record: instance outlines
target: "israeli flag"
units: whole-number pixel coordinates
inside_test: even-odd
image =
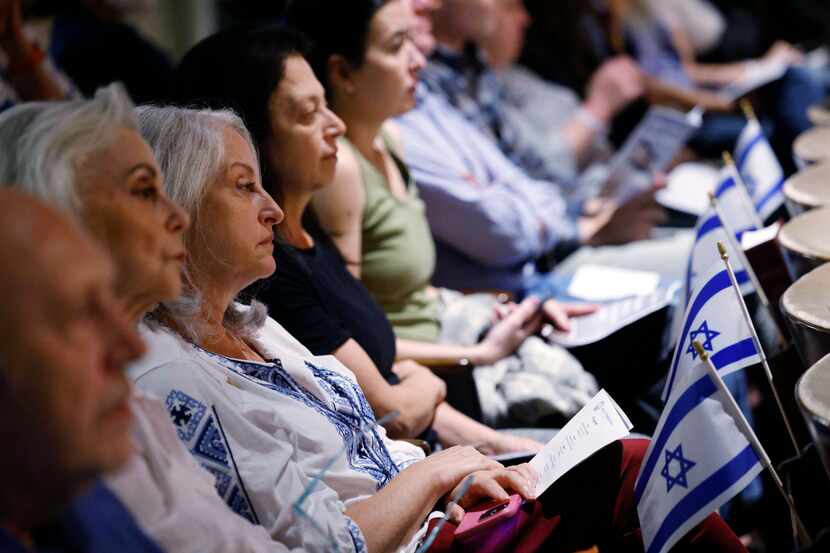
[[[729,251],[734,270],[738,273],[745,273],[745,269],[741,263],[740,258],[734,251],[726,233],[726,227],[716,212],[711,207],[699,217],[695,232],[695,240],[688,263],[684,283],[684,305],[688,305],[691,296],[702,284],[706,272],[716,261],[720,261],[717,245],[718,241],[724,243]],[[714,192],[721,212],[727,220],[728,227],[736,234],[735,239],[739,244],[742,235],[747,231],[758,229],[761,222],[746,198],[745,194],[729,169],[724,166],[719,183]],[[748,279],[743,293],[752,293],[751,284]],[[676,333],[672,338],[677,339]]]
[[[700,361],[692,343],[699,340],[715,365],[725,375],[760,362],[760,357],[754,343],[751,332],[741,314],[742,308],[734,291],[723,261],[719,257],[701,276],[700,285],[691,296],[677,333],[677,340],[663,395],[664,402],[669,398],[679,376],[688,372]],[[750,282],[746,271],[735,272],[737,283],[742,286]]]
[[[742,132],[738,140],[735,152],[736,165],[741,176],[745,183],[757,211],[761,218],[765,220],[784,204],[785,198],[783,192],[785,177],[783,170],[772,149],[757,119],[752,118]]]
[[[724,398],[699,359],[687,369],[670,396],[645,457],[635,487],[635,497],[646,553],[668,553],[680,539],[713,512],[735,496],[755,479],[764,469],[748,438],[724,408]],[[712,360],[719,371],[729,367],[722,355],[719,361]],[[745,349],[737,343],[727,344],[722,351]],[[700,335],[701,344],[711,339]]]

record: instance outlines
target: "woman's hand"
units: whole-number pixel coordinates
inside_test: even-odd
[[[446,397],[446,383],[434,374],[430,369],[411,360],[403,360],[395,363],[392,369],[394,373],[398,376],[402,384],[406,383],[407,387],[411,386],[413,390],[417,390],[422,397],[427,397],[432,398],[432,403],[433,407],[443,402]]]
[[[465,510],[484,501],[493,500],[506,500],[511,493],[517,493],[526,500],[535,500],[535,488],[538,480],[538,476],[533,468],[526,464],[509,467],[504,467],[478,471],[472,474],[474,480],[464,496],[456,503],[447,503],[447,511],[451,522],[458,524],[465,514]],[[463,484],[463,480],[448,494],[447,499],[452,498],[458,491]]]
[[[762,61],[767,61],[773,63],[779,63],[789,65],[797,65],[803,63],[804,59],[804,54],[794,46],[788,42],[779,40],[775,42],[763,56]]]
[[[545,315],[557,331],[568,332],[571,330],[570,319],[591,314],[598,310],[600,306],[589,304],[578,304],[560,303],[552,299],[546,301],[543,306],[543,311]]]
[[[490,365],[514,353],[525,339],[539,330],[542,323],[543,317],[539,309],[539,300],[531,297],[525,300],[492,327],[482,342],[475,347],[475,354],[470,360],[477,365]]]
[[[492,470],[503,468],[501,464],[484,455],[471,446],[455,446],[430,455],[425,459],[411,466],[407,471],[416,470],[427,472],[419,480],[426,485],[437,486],[437,496],[443,496],[461,484],[463,479],[474,472]]]

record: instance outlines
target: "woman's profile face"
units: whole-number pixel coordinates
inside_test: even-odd
[[[87,228],[104,246],[114,259],[116,267],[116,292],[124,298],[137,298],[152,303],[175,299],[182,293],[181,272],[186,258],[182,235],[189,225],[188,215],[165,195],[161,186],[161,175],[152,151],[136,130],[123,127],[108,146],[86,157],[79,167],[78,177],[82,219]]]
[[[296,55],[286,58],[283,78],[269,100],[269,111],[271,118],[271,139],[265,148],[271,168],[283,188],[305,191],[313,190],[329,184],[333,179],[337,161],[337,140],[345,131],[345,125],[327,106],[324,89],[303,57]]]
[[[363,66],[353,71],[352,79],[355,89],[351,97],[363,104],[361,112],[380,122],[408,111],[415,106],[418,77],[426,62],[425,58],[416,45],[415,40],[419,23],[408,0],[391,0],[375,13],[371,21]]]
[[[262,187],[255,153],[245,139],[229,126],[223,130],[225,155],[222,166],[214,182],[209,184],[201,203],[192,229],[188,234],[189,266],[191,274],[198,278],[203,277],[241,289],[258,280],[272,274],[275,269],[273,254],[274,226],[280,223],[284,215],[274,200]]]

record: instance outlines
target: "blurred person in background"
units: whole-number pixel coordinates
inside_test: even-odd
[[[140,33],[130,22],[130,18],[157,9],[157,0],[32,0],[30,8],[32,14],[44,19],[46,24],[44,40],[48,40],[48,52],[58,68],[68,76],[83,95],[90,96],[99,88],[114,82],[122,82],[136,103],[161,102],[168,98],[173,66],[167,54]]]
[[[647,74],[647,97],[650,103],[665,104],[688,110],[698,105],[707,111],[702,127],[689,143],[701,157],[718,158],[724,150],[731,151],[746,122],[745,117],[733,113],[736,104],[717,90],[748,76],[755,64],[762,62],[799,63],[802,55],[785,43],[774,44],[761,58],[737,61],[727,64],[707,64],[698,62],[686,39],[657,16],[644,0],[602,0],[592,3],[568,4],[568,10],[552,10],[531,2],[547,21],[534,33],[529,34],[529,44],[524,61],[533,69],[555,79],[569,80],[573,86],[582,87],[587,82],[581,66],[591,66],[620,53],[630,53]],[[807,107],[821,100],[824,93],[819,83],[798,65],[791,65],[783,77],[759,90],[758,114],[767,122],[767,130],[780,161],[788,173],[794,170],[790,147],[796,136],[812,126],[806,115]],[[542,46],[548,48],[563,39],[568,45],[564,59],[546,59],[542,54]]]
[[[0,113],[19,102],[39,100],[60,100],[77,95],[74,86],[68,78],[56,69],[53,62],[44,50],[49,46],[42,45],[25,29],[22,0],[0,0]]]
[[[524,46],[525,31],[531,20],[521,0],[497,0],[480,5],[450,0],[432,16],[438,44],[421,76],[431,90],[441,93],[474,124],[498,143],[503,152],[532,178],[554,182],[568,194],[584,199],[595,195],[608,175],[603,163],[611,156],[606,140],[608,127],[615,115],[644,93],[644,79],[636,63],[626,56],[620,56],[603,64],[592,77],[583,103],[567,88],[548,83],[515,64]],[[467,18],[464,14],[473,9],[493,13],[493,17]],[[486,24],[491,18],[495,24]]]

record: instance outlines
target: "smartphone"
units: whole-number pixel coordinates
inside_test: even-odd
[[[455,538],[460,541],[466,541],[476,538],[487,531],[495,528],[503,523],[511,520],[516,516],[523,502],[521,495],[514,494],[505,500],[496,500],[479,505],[467,511],[460,524],[455,531]]]

